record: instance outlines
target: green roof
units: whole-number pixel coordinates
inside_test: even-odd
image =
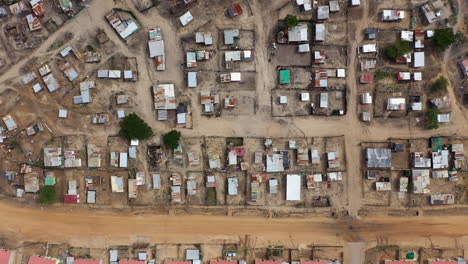
[[[72,1],[70,0],[61,0],[59,1],[62,8],[65,9],[69,10],[72,9],[73,5],[72,6]]]
[[[55,179],[51,177],[46,177],[45,180],[45,186],[51,186],[55,185]]]
[[[290,82],[290,70],[280,70],[280,84],[289,84]]]

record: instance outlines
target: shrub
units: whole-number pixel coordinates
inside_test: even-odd
[[[41,204],[50,205],[56,202],[56,190],[54,186],[46,186],[42,188],[39,193],[39,198],[38,202]]]
[[[136,139],[141,140],[147,139],[147,138],[151,137],[153,133],[152,128],[145,123],[142,119],[135,114],[131,114],[127,116],[126,116],[120,124],[121,128],[119,135],[124,138],[128,140]]]
[[[377,80],[380,80],[386,78],[393,77],[393,73],[389,72],[381,71],[377,71],[375,74],[374,78]]]
[[[445,77],[441,76],[431,85],[431,92],[445,92],[447,91],[448,81]]]
[[[172,149],[176,149],[179,145],[179,141],[181,136],[181,134],[179,131],[173,130],[163,135],[163,140],[164,144]]]
[[[207,188],[206,191],[206,205],[211,206],[215,206],[217,205],[216,192],[216,188]]]
[[[442,52],[446,50],[451,45],[456,42],[456,36],[452,28],[447,28],[445,29],[435,29],[434,34],[434,35],[431,42],[434,47],[439,51]]]
[[[428,129],[435,129],[439,128],[439,124],[437,118],[438,113],[439,115],[439,110],[435,107],[429,107],[427,111],[426,112],[426,125]]]
[[[406,54],[411,50],[410,42],[405,41],[398,39],[400,40],[396,40],[395,43],[390,46],[386,48],[384,52],[387,57],[394,60],[401,57]]]
[[[285,17],[285,22],[287,27],[290,28],[298,25],[298,20],[296,16],[289,14]]]

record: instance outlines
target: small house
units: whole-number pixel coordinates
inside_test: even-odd
[[[197,86],[197,72],[189,72],[187,73],[188,83],[188,87],[191,88],[196,88]]]
[[[450,205],[455,203],[455,196],[452,194],[438,194],[436,195],[431,195],[430,198],[430,204],[433,205]],[[446,264],[451,262],[449,261],[445,261],[443,262],[439,262]],[[437,263],[434,261],[430,262],[428,263]],[[454,263],[459,263],[458,261],[454,261]]]
[[[382,13],[382,21],[387,22],[395,22],[404,19],[405,15],[405,11],[399,10],[383,10]]]
[[[182,15],[179,19],[183,27],[184,26],[185,26],[192,21],[194,17],[192,15],[190,11],[188,11]]]
[[[366,74],[362,74],[360,78],[360,83],[362,84],[366,84],[373,83],[374,75],[370,73],[364,73]]]
[[[301,185],[302,187],[301,180],[301,176],[296,174],[289,174],[287,175],[286,176],[286,200],[289,201],[300,201],[301,199]]]
[[[296,0],[297,5],[302,8],[303,11],[306,12],[312,10],[312,5],[311,0]]]
[[[373,53],[377,52],[376,44],[375,43],[373,44],[365,44],[361,46],[361,49],[362,53]]]
[[[391,168],[392,164],[392,158],[391,149],[375,148],[369,148],[367,149],[366,150],[366,160],[367,168]]]
[[[376,39],[377,29],[375,28],[366,28],[364,31],[367,40],[372,40]]]
[[[329,2],[329,6],[330,12],[336,12],[340,11],[339,1],[336,1],[334,0]]]
[[[211,32],[196,32],[195,35],[195,42],[198,44],[203,44],[206,46],[212,45],[213,44],[213,40]]]
[[[364,93],[362,94],[361,95],[361,103],[364,104],[372,104],[372,94],[370,93]]]
[[[320,93],[320,108],[328,108],[329,98],[328,93]]]
[[[324,20],[329,19],[330,9],[330,7],[328,6],[319,6],[317,10],[317,19],[320,20]]]
[[[240,31],[237,29],[232,29],[228,30],[224,30],[224,44],[227,45],[234,45],[236,41],[239,37],[240,35]]]
[[[325,24],[323,23],[317,23],[319,24],[315,24],[315,36],[314,41],[317,43],[324,42],[325,40]]]
[[[398,72],[397,75],[397,80],[400,82],[406,82],[411,81],[411,73],[409,72]]]
[[[392,111],[406,110],[406,99],[404,98],[391,98],[387,99],[387,104],[386,109]]]
[[[238,181],[237,177],[229,177],[228,180],[228,194],[232,196],[237,195],[238,193]]]
[[[283,69],[279,71],[280,79],[280,84],[289,84],[290,82],[290,70],[288,69]]]
[[[448,113],[444,113],[446,114],[438,114],[437,117],[437,121],[440,123],[446,123],[450,122],[450,114]]]
[[[292,27],[288,29],[288,42],[304,42],[308,41],[308,28],[307,24],[299,24],[299,25]]]
[[[424,67],[425,65],[425,53],[423,52],[414,52],[413,55],[413,67],[416,68]]]
[[[353,7],[360,6],[360,0],[350,0],[350,5]]]

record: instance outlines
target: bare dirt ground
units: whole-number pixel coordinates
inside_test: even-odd
[[[107,246],[113,244],[126,244],[141,240],[151,242],[173,242],[219,240],[237,241],[240,236],[247,234],[259,237],[257,243],[267,246],[272,241],[284,241],[296,245],[319,241],[323,244],[341,244],[345,241],[406,241],[423,244],[436,237],[441,245],[468,244],[468,223],[466,216],[422,217],[365,217],[361,220],[337,220],[326,218],[276,219],[206,216],[161,216],[149,214],[131,214],[124,212],[55,208],[44,210],[15,206],[2,201],[0,205],[0,232],[9,237],[25,240],[40,240],[66,241],[76,246]],[[276,87],[276,70],[268,61],[268,45],[271,28],[279,18],[278,9],[288,1],[257,0],[248,2],[251,11],[254,15],[237,22],[240,26],[253,27],[256,33],[255,47],[257,110],[255,115],[243,115],[216,119],[203,116],[200,111],[193,111],[194,129],[181,129],[183,135],[188,137],[207,136],[308,137],[344,135],[346,156],[353,158],[347,162],[349,176],[345,178],[344,190],[349,200],[347,207],[350,216],[357,218],[362,202],[361,148],[358,143],[365,141],[381,141],[391,137],[401,138],[426,137],[437,135],[466,135],[468,130],[467,113],[457,104],[452,111],[452,123],[435,131],[424,130],[410,122],[402,122],[401,126],[395,127],[394,123],[375,123],[363,126],[359,121],[356,107],[358,95],[356,49],[363,39],[363,34],[353,34],[349,36],[348,49],[349,67],[347,72],[348,100],[349,109],[345,117],[320,117],[272,118],[270,91]],[[31,52],[30,56],[9,68],[0,78],[0,92],[12,88],[20,75],[20,70],[29,58],[46,55],[47,48],[54,43],[56,35],[66,32],[78,32],[84,28],[94,32],[100,26],[115,43],[115,49],[136,58],[139,66],[139,81],[135,88],[135,111],[147,121],[158,135],[171,129],[171,124],[156,121],[149,89],[152,83],[172,81],[180,91],[185,87],[182,65],[184,61],[183,50],[180,46],[180,37],[194,31],[197,23],[190,24],[185,28],[181,28],[177,20],[155,8],[138,17],[142,26],[141,32],[146,32],[149,27],[159,26],[165,34],[166,47],[173,47],[166,50],[167,68],[163,74],[156,72],[149,61],[146,49],[127,45],[119,39],[103,18],[105,13],[116,5],[137,12],[130,0],[124,1],[101,0],[92,2],[90,6],[54,33],[37,49]],[[362,5],[353,11],[362,14],[351,17],[348,23],[348,31],[358,33],[373,23],[368,17],[368,1],[362,1]],[[48,108],[39,106],[32,108],[38,114],[48,113],[52,129],[64,135],[77,133],[76,119],[53,121]],[[107,128],[87,130],[95,139],[117,134],[116,126]],[[219,28],[226,27],[226,18],[214,15],[208,8],[206,13]],[[455,98],[453,89],[449,89],[451,98]],[[466,10],[460,7],[460,15]]]

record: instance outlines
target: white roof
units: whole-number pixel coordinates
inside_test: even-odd
[[[401,39],[406,41],[413,42],[414,38],[414,31],[401,31]]]
[[[197,87],[197,72],[189,72],[187,73],[188,79],[188,86],[189,88],[193,88]]]
[[[59,117],[62,118],[66,118],[68,113],[68,110],[64,109],[60,109],[59,112]]]
[[[124,79],[133,79],[133,72],[130,70],[125,70],[124,73]]]
[[[309,44],[302,44],[298,45],[298,51],[302,53],[306,52],[310,52],[310,48]]]
[[[323,108],[328,108],[328,93],[321,93],[320,96],[320,107]]]
[[[346,70],[344,69],[337,69],[336,72],[337,77],[340,78],[345,78],[346,76]]]
[[[159,40],[155,41],[149,41],[148,43],[150,55],[150,58],[153,58],[159,56],[163,56],[165,53],[164,45],[164,41],[162,40]]]
[[[419,81],[422,80],[422,73],[420,72],[414,72],[413,74],[413,78],[415,81]]]
[[[235,177],[232,177],[228,178],[228,194],[231,195],[237,195],[238,193],[238,179]]]
[[[439,114],[437,115],[437,119],[439,123],[446,123],[450,121],[450,114],[446,113],[448,114]]]
[[[124,39],[125,39],[138,30],[138,26],[134,21],[130,20],[131,21],[127,21],[127,26],[124,31],[119,32],[120,36]]]
[[[123,182],[123,178],[120,176],[111,176],[111,186],[112,192],[124,192]]]
[[[113,79],[117,79],[121,78],[121,71],[119,70],[109,70],[108,75],[109,73],[109,78]]]
[[[239,72],[232,72],[230,73],[231,79],[232,82],[237,81],[241,81],[241,73]]]
[[[186,124],[186,113],[178,113],[177,116],[177,123],[180,124]]]
[[[280,96],[279,99],[280,104],[287,104],[288,100],[287,96]]]
[[[297,201],[301,200],[301,176],[296,174],[290,175],[288,173],[286,180],[286,200],[291,201]]]
[[[364,44],[362,47],[362,52],[365,53],[369,53],[376,52],[376,45],[375,43],[373,44]]]
[[[226,51],[225,54],[225,60],[226,62],[233,61],[240,61],[241,59],[241,51]]]
[[[128,153],[126,152],[121,152],[119,156],[119,167],[124,168],[128,167]]]
[[[188,12],[187,12],[179,18],[182,25],[185,26],[191,21],[193,20],[193,17],[189,10]]]
[[[34,87],[32,87],[34,92],[37,93],[41,91],[42,89],[42,85],[39,83],[37,83],[32,86]]]
[[[371,93],[365,93],[361,95],[361,102],[364,104],[372,104],[372,97]]]
[[[354,6],[359,6],[360,4],[360,0],[351,0],[351,5]]]
[[[96,191],[94,190],[87,190],[87,203],[92,203],[92,204],[96,203]]]
[[[125,116],[125,111],[122,109],[118,110],[117,109],[117,114],[118,118],[124,118]]]
[[[310,101],[310,94],[308,92],[305,92],[301,93],[301,101]]]
[[[422,103],[420,102],[413,102],[411,105],[411,109],[414,111],[421,111],[422,109]]]
[[[423,52],[413,52],[414,56],[413,67],[424,67],[425,65],[425,53]]]
[[[289,29],[288,34],[288,40],[289,42],[293,42],[308,41],[308,29],[307,24],[300,24]]]

